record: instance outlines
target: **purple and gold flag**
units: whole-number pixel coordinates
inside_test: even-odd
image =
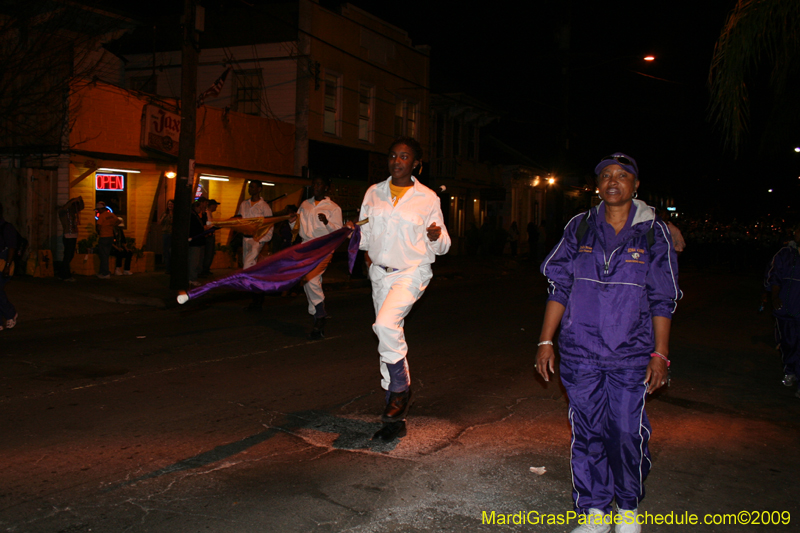
[[[351,273],[360,241],[360,226],[354,230],[344,227],[327,235],[292,246],[266,258],[255,265],[189,290],[186,294],[182,293],[178,298],[179,303],[184,303],[189,299],[196,298],[215,288],[230,288],[252,292],[283,292],[297,283],[307,274],[313,270],[353,233],[348,247],[349,263]]]
[[[252,235],[254,240],[259,241],[269,230],[276,223],[289,219],[289,214],[284,216],[268,217],[262,217],[246,218],[236,217],[225,220],[217,220],[213,221],[214,226],[218,228],[229,228],[248,235]]]

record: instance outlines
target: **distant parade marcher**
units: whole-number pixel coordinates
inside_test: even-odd
[[[250,198],[243,201],[240,205],[237,214],[244,218],[267,217],[272,217],[273,213],[271,208],[267,202],[261,197],[261,191],[263,186],[261,181],[253,180],[248,184],[248,191]],[[264,245],[271,240],[274,228],[270,228],[268,232],[257,241],[250,235],[243,235],[242,246],[243,268],[248,268],[254,265],[258,262],[258,258]],[[264,300],[264,293],[253,293],[252,303],[245,309],[249,311],[261,311]]]
[[[556,331],[559,327],[560,377],[569,398],[569,420],[572,427],[571,462],[574,509],[581,515],[580,524],[572,533],[609,533],[612,504],[616,501],[617,513],[613,518],[616,533],[639,533],[642,527],[637,522],[638,507],[645,494],[643,484],[650,470],[649,440],[650,426],[645,410],[645,398],[668,382],[670,321],[681,294],[678,285],[677,257],[666,225],[645,202],[636,199],[640,176],[636,162],[626,154],[616,153],[602,159],[595,169],[601,203],[586,213],[577,214],[568,224],[560,241],[542,263],[541,271],[549,280],[549,294],[534,367],[546,382],[554,371]]]
[[[367,189],[360,211],[360,220],[369,219],[361,228],[360,248],[366,251],[365,259],[368,266],[376,318],[372,328],[378,337],[382,388],[386,390],[385,407],[382,417],[383,426],[372,438],[388,441],[404,436],[406,432],[405,420],[411,400],[411,383],[407,358],[408,348],[404,333],[404,320],[414,304],[422,295],[432,277],[432,265],[436,255],[446,254],[452,242],[444,225],[439,196],[412,176],[412,172],[420,173],[423,154],[419,142],[410,137],[399,137],[389,147],[388,160],[389,178]]]
[[[800,242],[800,224],[794,228],[793,240],[779,250],[770,263],[765,277],[764,288],[770,293],[775,321],[775,338],[778,343],[784,367],[784,373],[783,384],[788,387],[793,387],[798,384],[798,376],[800,376],[800,252],[797,247]],[[800,399],[800,387],[794,393]]]
[[[684,251],[686,244],[681,231],[671,222],[668,210],[662,209],[660,213],[661,218],[665,221],[670,232],[675,250],[679,254]]]
[[[302,203],[293,222],[299,219],[300,226],[299,235],[303,242],[329,234],[343,227],[341,208],[327,196],[331,183],[330,178],[316,177],[312,180],[313,197]],[[314,319],[313,329],[308,337],[313,340],[318,340],[324,337],[324,330],[327,314],[324,302],[325,298],[322,286],[322,277],[330,262],[333,254],[330,254],[313,270],[303,278],[303,288],[308,300],[308,311]]]

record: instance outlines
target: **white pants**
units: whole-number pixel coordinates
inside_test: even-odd
[[[394,364],[406,358],[408,349],[404,334],[404,320],[415,302],[419,299],[426,288],[432,276],[431,265],[388,273],[383,269],[373,264],[369,270],[376,316],[373,329],[379,340],[380,365],[382,377],[381,387],[388,390],[390,378],[386,364]]]
[[[322,276],[326,270],[331,261],[333,254],[331,253],[328,257],[323,260],[317,267],[303,278],[303,288],[308,300],[308,313],[315,316],[316,310],[316,306],[324,301],[324,294],[322,286]]]
[[[256,264],[260,253],[265,243],[263,242],[258,242],[251,238],[243,237],[243,268],[247,268]]]

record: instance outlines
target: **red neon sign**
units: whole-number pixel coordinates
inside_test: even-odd
[[[119,191],[124,191],[124,180],[125,176],[122,174],[114,174],[96,173],[96,190]]]

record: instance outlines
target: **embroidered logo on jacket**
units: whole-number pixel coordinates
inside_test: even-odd
[[[645,249],[631,248],[627,248],[627,252],[631,254],[631,259],[626,259],[626,263],[635,263],[644,264],[644,261],[639,258],[645,253]]]
[[[580,253],[591,253],[592,251],[592,247],[590,246],[585,245],[581,245],[578,251]]]

